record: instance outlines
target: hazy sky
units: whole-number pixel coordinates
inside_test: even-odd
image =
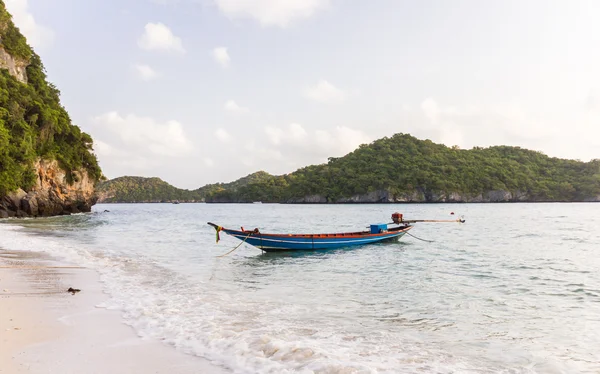
[[[4,0],[16,22],[43,60],[50,79],[62,91],[62,101],[75,123],[95,139],[95,149],[106,177],[126,175],[157,176],[179,187],[196,188],[209,182],[230,181],[260,169],[279,175],[309,164],[325,162],[327,157],[344,155],[360,144],[400,132],[463,148],[507,144],[539,150],[551,156],[588,160],[600,157],[600,1],[535,1],[269,0]]]

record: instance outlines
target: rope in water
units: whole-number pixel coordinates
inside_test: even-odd
[[[218,258],[226,256],[231,253],[233,252],[241,246],[252,233],[250,233],[245,237],[243,241],[231,250],[228,252],[222,255],[216,256]]]
[[[407,231],[406,234],[407,234],[412,237],[419,240],[426,242],[432,243],[435,241],[431,240],[428,240],[417,237],[413,235]]]

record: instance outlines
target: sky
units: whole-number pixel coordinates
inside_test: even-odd
[[[108,179],[124,175],[159,177],[178,187],[192,189],[211,183],[232,181],[260,169],[278,175],[349,153],[361,144],[398,133],[408,133],[416,137],[467,149],[477,146],[512,145],[541,151],[549,156],[585,160],[600,158],[600,23],[600,1],[509,0],[499,1],[461,0],[369,0],[4,0],[15,22],[44,62],[49,79],[61,90],[61,100],[75,124],[94,137],[94,150]]]

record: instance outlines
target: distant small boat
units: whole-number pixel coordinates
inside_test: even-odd
[[[177,200],[176,200],[171,203],[173,204],[179,204],[181,203]]]
[[[403,220],[402,214],[395,212],[392,216],[393,222],[384,224],[374,224],[370,225],[370,230],[366,231],[341,233],[317,234],[274,234],[262,233],[258,229],[250,230],[244,230],[243,226],[240,230],[228,229],[210,222],[207,223],[216,229],[217,233],[217,243],[220,239],[219,234],[221,231],[260,249],[266,252],[270,252],[286,250],[303,250],[332,249],[390,241],[398,239],[407,233],[413,227],[410,223],[423,222],[464,222],[464,220]],[[389,228],[392,223],[399,226]]]
[[[262,204],[262,201],[255,201],[257,202],[252,202],[255,204]]]

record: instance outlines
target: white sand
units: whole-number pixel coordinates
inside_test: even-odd
[[[98,276],[93,270],[80,268],[65,268],[72,265],[58,263],[38,253],[30,252],[11,252],[0,249],[0,373],[53,373],[68,374],[109,373],[113,374],[128,373],[167,373],[171,374],[202,373],[225,373],[230,372],[201,358],[180,353],[173,348],[155,340],[143,340],[136,335],[132,328],[122,323],[119,312],[95,307],[108,297],[102,291]],[[71,286],[82,290],[73,296],[65,291]]]

